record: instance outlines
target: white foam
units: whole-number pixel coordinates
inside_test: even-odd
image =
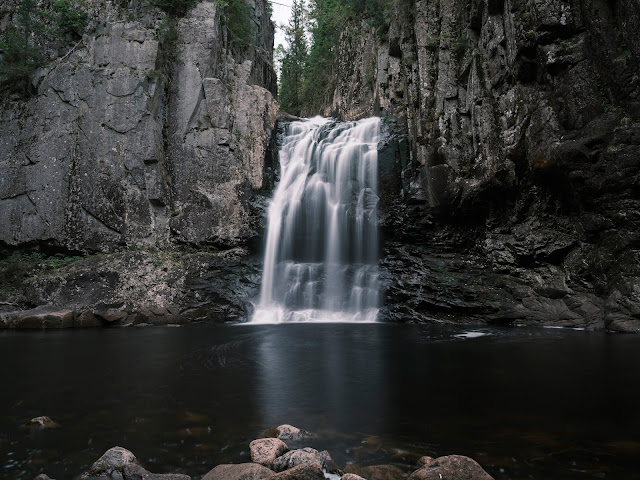
[[[480,331],[476,331],[475,330],[471,331],[467,331],[459,334],[454,335],[454,337],[464,339],[472,338],[476,338],[489,335],[489,333]]]

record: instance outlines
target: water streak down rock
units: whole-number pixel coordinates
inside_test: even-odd
[[[377,117],[345,124],[318,117],[289,124],[280,152],[281,176],[268,212],[268,229],[260,303],[254,317],[254,322],[272,322],[313,320],[332,321],[375,321],[378,309],[377,154],[380,121]]]

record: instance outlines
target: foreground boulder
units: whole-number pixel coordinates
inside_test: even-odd
[[[315,463],[305,463],[279,473],[273,477],[273,480],[325,480],[324,472],[319,464]]]
[[[260,464],[271,468],[276,458],[286,453],[289,449],[287,445],[282,440],[275,438],[256,439],[250,443],[251,458],[252,462]]]
[[[343,480],[365,480],[364,478],[358,475],[351,473],[346,473],[340,478]]]
[[[128,450],[122,447],[113,447],[106,451],[85,473],[81,475],[80,479],[106,478],[110,477],[114,472],[118,472],[122,473],[123,469],[126,465],[138,463],[134,454]]]
[[[337,473],[339,470],[337,466],[327,451],[318,452],[318,450],[308,447],[290,451],[275,459],[271,468],[277,472],[281,472],[303,464],[314,464],[318,465],[325,470],[331,473]]]
[[[405,473],[400,467],[393,465],[382,465],[362,466],[354,464],[350,464],[345,467],[345,473],[352,474],[362,477],[368,480],[404,480],[406,477]]]
[[[126,480],[191,480],[191,476],[180,474],[154,474],[144,469],[138,462],[134,454],[125,448],[119,447],[114,447],[110,449],[99,459],[84,473],[80,477],[81,480],[117,480],[121,479]]]
[[[244,463],[242,464],[228,464],[218,465],[204,476],[202,480],[263,480],[274,476],[276,474],[269,469],[261,465],[254,463]]]
[[[170,473],[166,474],[155,474],[146,470],[138,464],[130,464],[123,467],[122,474],[124,480],[191,480],[191,477],[187,475]]]
[[[466,480],[470,479],[475,480],[494,480],[476,461],[468,457],[459,455],[450,455],[437,458],[414,472],[409,476],[409,480]]]

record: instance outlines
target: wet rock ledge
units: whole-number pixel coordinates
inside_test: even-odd
[[[419,459],[414,471],[409,474],[396,465],[383,465],[361,466],[349,463],[343,470],[333,461],[328,451],[319,451],[309,447],[291,450],[281,438],[299,442],[311,434],[290,425],[283,425],[269,430],[264,435],[277,435],[273,437],[257,439],[250,443],[251,462],[238,464],[226,464],[218,465],[203,476],[202,480],[322,480],[329,478],[347,480],[404,480],[408,475],[408,480],[491,480],[492,478],[479,464],[469,457],[457,455],[451,455],[435,458],[424,456]],[[77,478],[84,480],[192,480],[190,476],[183,474],[155,474],[148,471],[141,466],[133,453],[122,447],[112,447],[85,472]],[[44,473],[37,476],[34,480],[53,480]]]
[[[2,269],[4,279],[13,276],[13,283],[0,292],[0,328],[32,328],[36,329],[79,327],[157,325],[182,324],[197,321],[223,322],[244,320],[250,316],[252,309],[251,300],[259,293],[260,259],[245,248],[237,247],[221,251],[200,251],[143,249],[71,258],[54,257],[18,260]]]

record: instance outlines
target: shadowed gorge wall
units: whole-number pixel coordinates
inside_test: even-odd
[[[395,14],[386,33],[375,31],[364,21],[352,25],[341,34],[333,102],[324,109],[349,119],[376,114],[391,116],[391,130],[408,129],[407,153],[390,153],[388,160],[403,178],[394,198],[382,199],[387,206],[384,220],[389,233],[384,262],[388,269],[387,300],[390,318],[406,319],[474,314],[491,321],[531,321],[637,331],[640,308],[640,259],[638,255],[638,178],[640,162],[640,52],[636,33],[640,27],[640,9],[634,1],[439,0],[403,1],[395,2]]]

